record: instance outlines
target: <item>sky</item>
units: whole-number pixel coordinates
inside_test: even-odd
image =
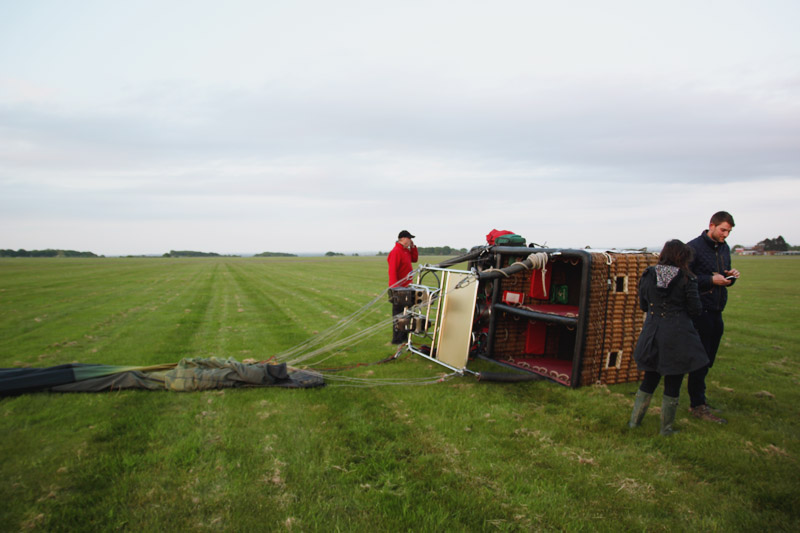
[[[714,211],[728,210],[737,222],[728,243],[748,245],[781,235],[791,244],[800,246],[800,228],[790,225],[800,202],[800,3],[793,1],[505,1],[331,1],[277,0],[82,2],[0,0],[0,249],[72,249],[105,255],[160,254],[175,249],[230,254],[272,252],[308,253],[389,251],[401,229],[412,231],[418,246],[470,247],[482,244],[491,229],[512,230],[534,243],[561,248],[659,248],[669,238],[688,240],[702,233]]]

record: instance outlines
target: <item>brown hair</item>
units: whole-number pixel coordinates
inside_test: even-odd
[[[710,224],[719,225],[724,222],[729,223],[733,228],[735,225],[734,220],[731,214],[725,211],[719,211],[712,215],[710,220]]]
[[[676,238],[666,242],[660,254],[659,260],[659,264],[675,266],[679,268],[686,274],[690,274],[689,265],[694,257],[694,252],[692,248]]]

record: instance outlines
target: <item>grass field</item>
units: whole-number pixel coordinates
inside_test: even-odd
[[[800,378],[800,258],[752,257],[734,259],[743,277],[730,292],[723,346],[709,377],[709,397],[730,422],[722,427],[688,418],[685,384],[677,424],[681,432],[669,438],[658,437],[658,409],[651,409],[640,429],[626,428],[636,385],[591,386],[573,390],[551,383],[492,384],[465,377],[427,386],[327,387],[312,390],[246,389],[191,393],[133,391],[67,394],[41,393],[0,399],[0,531],[542,531],[800,531]],[[385,286],[385,259],[364,257],[278,259],[0,259],[0,367],[47,366],[70,362],[146,365],[202,356],[266,359],[335,324],[379,294]],[[401,379],[434,376],[443,370],[427,361],[410,356],[387,364],[353,369],[349,376]],[[329,364],[378,361],[392,353],[389,330],[345,351]],[[388,302],[370,318],[389,317]]]

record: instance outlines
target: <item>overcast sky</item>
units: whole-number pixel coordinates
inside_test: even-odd
[[[800,1],[780,1],[414,1],[80,1],[0,0],[0,248],[89,250],[99,254],[160,254],[173,249],[224,253],[389,251],[400,229],[411,230],[420,246],[470,247],[481,243],[492,228],[512,230],[533,242],[558,247],[659,247],[671,237],[687,240],[700,234],[715,210],[730,210],[737,224],[729,243],[750,245],[782,234],[790,244],[800,244],[800,230],[794,226],[800,195]]]

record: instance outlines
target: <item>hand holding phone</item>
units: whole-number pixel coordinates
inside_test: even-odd
[[[738,270],[734,269],[732,269],[724,271],[724,275],[726,280],[735,280],[739,278],[740,274]]]

